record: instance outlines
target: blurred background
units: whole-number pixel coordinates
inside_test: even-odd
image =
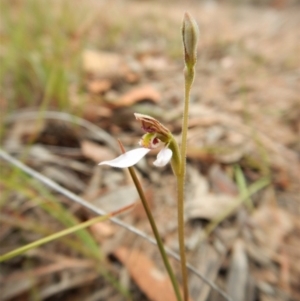
[[[127,150],[136,148],[143,133],[133,114],[137,112],[155,117],[180,140],[184,88],[181,26],[184,12],[188,11],[198,21],[200,32],[195,82],[192,91],[188,142],[186,199],[185,210],[187,259],[195,269],[230,295],[234,301],[263,301],[300,300],[300,89],[300,0],[169,1],[23,0],[0,0],[0,143],[0,255],[91,218],[96,214],[53,189],[43,185],[38,176],[34,178],[7,159],[6,153],[102,210],[110,212],[134,203],[134,209],[119,216],[122,221],[148,234],[152,233],[134,186],[127,171],[96,165],[101,161],[113,159],[120,154],[116,140],[121,140]],[[175,301],[158,250],[149,241],[111,222],[107,221],[52,242],[0,263],[0,300],[108,300]],[[176,182],[169,165],[159,169],[152,165],[156,155],[155,150],[135,166],[165,245],[178,253],[177,236]],[[216,301],[227,300],[200,279],[195,273],[189,272],[189,284],[192,301]],[[180,282],[179,263],[171,258],[171,263]]]

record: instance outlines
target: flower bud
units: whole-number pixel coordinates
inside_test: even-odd
[[[185,62],[187,67],[189,68],[193,67],[196,63],[197,59],[197,46],[199,34],[199,29],[197,24],[195,20],[187,13],[185,13],[183,22],[182,33],[184,48]]]

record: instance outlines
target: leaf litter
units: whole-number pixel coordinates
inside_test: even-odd
[[[192,95],[188,152],[188,171],[186,217],[187,254],[190,262],[208,278],[224,289],[236,300],[296,300],[300,298],[299,216],[300,210],[299,112],[300,108],[299,63],[299,45],[296,41],[300,17],[290,8],[280,10],[252,7],[247,9],[227,7],[216,4],[195,9],[195,16],[201,27],[200,54],[195,85]],[[137,146],[141,131],[134,120],[133,112],[153,115],[179,135],[183,85],[180,55],[172,52],[164,42],[148,36],[138,45],[129,40],[112,51],[86,49],[81,53],[84,82],[82,89],[69,90],[73,113],[82,108],[83,117],[109,134],[102,140],[89,129],[84,130],[65,121],[49,120],[38,116],[29,122],[21,117],[7,124],[2,144],[7,151],[22,156],[24,149],[28,149],[23,161],[72,191],[84,196],[92,203],[106,210],[113,210],[136,201],[136,210],[120,217],[150,234],[150,228],[138,205],[138,198],[126,172],[110,169],[94,172],[95,162],[109,160],[114,157],[116,151],[111,140],[120,139],[128,149]],[[60,270],[57,266],[66,262],[66,258],[59,258],[50,266],[47,261],[55,256],[49,252],[49,259],[40,258],[33,253],[30,263],[25,256],[5,264],[0,280],[9,300],[28,299],[32,289],[38,290],[42,300],[62,293],[65,299],[81,300],[93,294],[105,295],[107,300],[125,300],[113,290],[100,292],[111,285],[104,281],[95,269],[89,266],[76,269],[76,273]],[[127,289],[132,290],[136,300],[173,300],[169,291],[165,272],[154,248],[145,246],[137,238],[107,223],[92,226],[91,232],[100,245],[106,246],[106,268],[120,279],[122,270],[110,256],[115,256],[128,272],[131,280],[127,284]],[[148,192],[152,209],[166,245],[178,251],[176,232],[175,184],[169,167],[162,168],[159,173],[152,167],[155,152],[137,165],[137,171]],[[240,166],[247,186],[264,177],[269,177],[273,184],[250,196],[254,207],[252,212],[243,201],[207,236],[207,227],[234,204],[240,190],[234,174],[236,163]],[[220,300],[218,295],[191,274],[190,279],[191,298],[196,301]],[[5,222],[17,205],[31,201],[25,197],[14,198],[19,192],[14,193],[1,184],[0,188],[8,200],[1,213]],[[125,12],[138,20],[154,15],[159,21],[159,13],[146,3],[128,5]],[[1,233],[1,241],[12,248],[22,243],[22,229],[12,225],[12,230]],[[76,251],[70,251],[56,242],[52,247],[56,256],[64,256],[80,266],[84,262]],[[178,4],[168,11],[167,21],[179,29],[183,8]],[[57,200],[62,202],[82,220],[90,216],[83,208],[73,207],[71,203],[57,195]],[[32,206],[22,214],[31,219],[37,218],[43,224],[43,214]],[[161,27],[153,37],[165,33],[170,43],[174,35],[162,21],[156,25]],[[19,287],[15,287],[10,279],[16,272],[25,273]],[[24,265],[29,264],[33,281],[28,284]],[[175,271],[179,273],[179,267],[174,263]],[[103,18],[109,24],[114,21]],[[1,167],[9,168],[1,161]],[[40,269],[49,270],[41,274]],[[77,296],[71,293],[75,288]]]

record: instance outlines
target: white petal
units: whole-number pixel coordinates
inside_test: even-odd
[[[99,165],[108,165],[113,167],[124,168],[130,167],[132,166],[142,159],[150,150],[151,149],[143,148],[139,148],[137,149],[131,150],[125,153],[114,159],[113,160],[100,162]]]
[[[164,148],[158,153],[157,158],[153,163],[156,166],[161,167],[166,165],[170,160],[172,156],[172,151],[168,148]]]

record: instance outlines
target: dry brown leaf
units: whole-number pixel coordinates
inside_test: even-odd
[[[159,56],[147,55],[141,58],[141,63],[144,68],[148,71],[155,72],[165,70],[168,66],[168,62],[165,57],[161,56]]]
[[[147,296],[151,301],[176,301],[176,297],[170,281],[167,275],[158,270],[154,263],[146,254],[132,249],[130,250],[124,247],[120,247],[113,253],[125,266],[128,270],[131,276],[136,283],[139,287]]]
[[[99,223],[93,224],[90,228],[97,240],[98,241],[102,242],[104,238],[110,237],[115,233],[115,229],[114,228],[111,224],[101,222]]]
[[[290,215],[285,211],[271,204],[263,206],[257,210],[251,218],[251,222],[255,225],[255,231],[254,233],[258,241],[261,248],[261,252],[268,254],[271,258],[273,255],[281,244],[283,244],[283,240],[286,235],[292,230],[293,226],[292,220]]]
[[[151,86],[146,85],[148,86],[143,86],[135,88],[131,90],[122,96],[118,101],[114,102],[113,101],[113,105],[117,107],[130,106],[137,102],[145,100],[150,100],[157,103],[160,99],[161,97],[159,93]]]
[[[234,196],[223,194],[214,194],[209,192],[209,185],[207,179],[203,176],[200,173],[196,168],[190,167],[189,166],[188,173],[187,200],[185,208],[186,217],[189,219],[200,218],[209,219],[213,219],[220,216],[223,213],[230,208],[232,208],[237,201]]]
[[[235,210],[232,210],[232,215],[236,210],[235,205],[237,202],[237,200],[231,196],[222,194],[218,195],[209,193],[208,194],[195,196],[194,200],[187,203],[185,210],[188,219],[192,219],[199,218],[205,219],[212,220],[219,217],[222,213],[226,212],[230,208],[235,208]]]
[[[257,282],[265,282],[271,284],[278,284],[278,276],[275,272],[274,274],[274,270],[270,269],[265,269],[261,268],[252,271],[253,275]]]
[[[105,92],[109,90],[112,86],[112,81],[105,79],[96,79],[98,80],[93,80],[88,83],[87,85],[88,89],[91,93],[95,93],[96,94]]]
[[[1,120],[3,120],[2,117],[3,115],[4,117],[8,108],[8,100],[6,98],[0,97],[0,112]]]
[[[229,194],[235,196],[238,194],[238,190],[234,182],[220,167],[220,166],[215,164],[210,168],[209,173],[209,178],[212,184],[212,187],[214,192],[223,193]]]
[[[147,216],[144,208],[142,202],[138,201],[136,205],[132,211],[132,216],[136,218],[138,220],[142,220],[147,218]],[[146,199],[151,210],[153,208],[154,202],[153,196],[154,194],[153,189],[149,188],[150,189],[145,190],[145,193]]]
[[[98,77],[102,77],[103,81],[99,79],[89,87],[96,93],[103,92],[103,88],[106,92],[109,89],[112,83],[107,81],[107,77],[115,81],[119,79],[125,80],[130,83],[134,83],[138,81],[139,77],[138,73],[136,72],[137,66],[136,62],[130,58],[125,58],[118,54],[109,52],[89,50],[85,50],[83,53],[83,68],[86,72]]]
[[[212,282],[216,282],[219,272],[222,267],[227,250],[224,246],[217,248],[206,241],[202,241],[200,246],[197,247],[197,249],[194,249],[192,258],[191,258],[194,268]],[[214,292],[214,290],[203,281],[199,281],[199,279],[195,274],[191,274],[189,279],[190,289],[190,294],[194,299],[198,301],[215,300],[220,300],[220,296],[218,292],[217,294],[216,298],[209,299]]]
[[[94,161],[94,162],[98,163],[102,161],[109,160],[113,159],[115,156],[107,147],[101,146],[98,144],[91,142],[87,140],[83,140],[82,142],[81,140],[81,147],[83,155],[88,158]]]
[[[101,208],[105,211],[107,212],[111,212],[119,209],[134,203],[138,200],[138,194],[135,185],[120,186],[120,182],[119,184],[113,183],[115,184],[111,183],[109,184],[113,184],[113,185],[109,191],[109,192],[102,195],[98,198],[93,200],[94,205],[95,205]],[[112,181],[112,177],[110,176],[109,178],[111,182]]]
[[[247,295],[247,287],[249,272],[248,260],[243,241],[239,238],[234,244],[233,248],[233,252],[230,265],[229,274],[227,282],[227,293],[231,296],[233,300],[244,300]]]
[[[83,53],[83,67],[86,72],[105,77],[108,76],[108,77],[115,76],[119,76],[119,69],[121,65],[122,61],[121,56],[118,56],[120,55],[114,53],[102,52],[91,50],[85,50]]]
[[[194,145],[188,145],[187,153],[187,157],[190,159],[198,160],[202,162],[211,163],[215,162],[216,161],[213,154],[211,154],[206,150],[201,147],[198,147]]]
[[[95,104],[87,104],[83,109],[83,111],[82,116],[85,117],[83,118],[92,122],[96,122],[100,120],[98,119],[103,117],[105,118],[108,118],[112,116],[112,110],[109,108],[105,107],[100,104],[99,105]]]

